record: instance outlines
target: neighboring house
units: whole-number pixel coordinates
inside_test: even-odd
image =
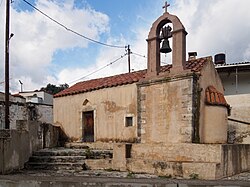
[[[224,87],[224,91],[226,96],[230,95],[249,94],[250,94],[250,62],[244,62],[242,63],[237,63],[229,64],[217,65],[216,67],[217,71],[219,74],[222,81]]]
[[[231,115],[229,118],[229,142],[246,143],[250,143],[250,117],[249,112],[250,114],[250,62],[244,62],[242,63],[224,64],[216,66],[217,71],[221,78],[225,91],[226,99],[232,108],[231,111]]]
[[[20,92],[16,95],[20,95],[23,96],[26,100],[26,102],[38,103],[40,104],[53,105],[53,95],[50,94],[43,91],[28,91],[26,92]]]
[[[18,121],[39,121],[43,123],[51,123],[52,125],[53,119],[53,109],[52,105],[37,103],[27,102],[25,98],[19,95],[14,94],[16,95],[10,95],[10,110],[9,108],[10,116],[10,128],[13,129],[17,129],[18,127],[17,128]],[[4,129],[5,123],[5,94],[0,92],[0,129]]]

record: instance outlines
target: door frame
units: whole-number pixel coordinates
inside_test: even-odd
[[[85,142],[95,142],[96,138],[96,124],[95,115],[96,117],[95,112],[95,110],[94,109],[90,109],[89,106],[87,110],[82,110],[81,113],[81,121],[82,137],[82,141]],[[85,125],[86,125],[84,121],[85,120],[84,117],[84,113],[90,113],[88,112],[92,112],[93,124],[93,141],[88,141],[84,138],[86,138],[84,135]]]

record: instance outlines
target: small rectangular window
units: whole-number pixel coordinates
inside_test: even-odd
[[[131,154],[132,144],[126,144],[125,146],[126,156],[125,154],[126,158],[131,158]]]
[[[133,117],[126,117],[126,119],[125,126],[128,127],[133,126]]]

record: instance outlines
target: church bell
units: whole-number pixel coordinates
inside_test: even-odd
[[[163,53],[170,53],[172,50],[169,45],[169,43],[168,39],[164,39],[162,45],[161,49],[160,47],[160,52]]]

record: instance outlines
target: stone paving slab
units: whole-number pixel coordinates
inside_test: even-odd
[[[250,172],[245,172],[243,173],[229,177],[225,178],[228,180],[236,180],[243,181],[241,180],[245,181],[249,181],[250,183]]]
[[[56,187],[60,186],[67,187],[90,186],[121,187],[131,187],[135,186],[142,187],[241,187],[250,186],[250,173],[244,173],[223,179],[219,180],[193,180],[175,179],[163,177],[159,177],[155,175],[143,174],[136,174],[129,172],[110,171],[98,170],[91,170],[78,172],[72,171],[45,171],[40,170],[28,171],[22,171],[7,175],[0,175],[0,187],[34,187],[32,186],[41,187],[47,186]]]

